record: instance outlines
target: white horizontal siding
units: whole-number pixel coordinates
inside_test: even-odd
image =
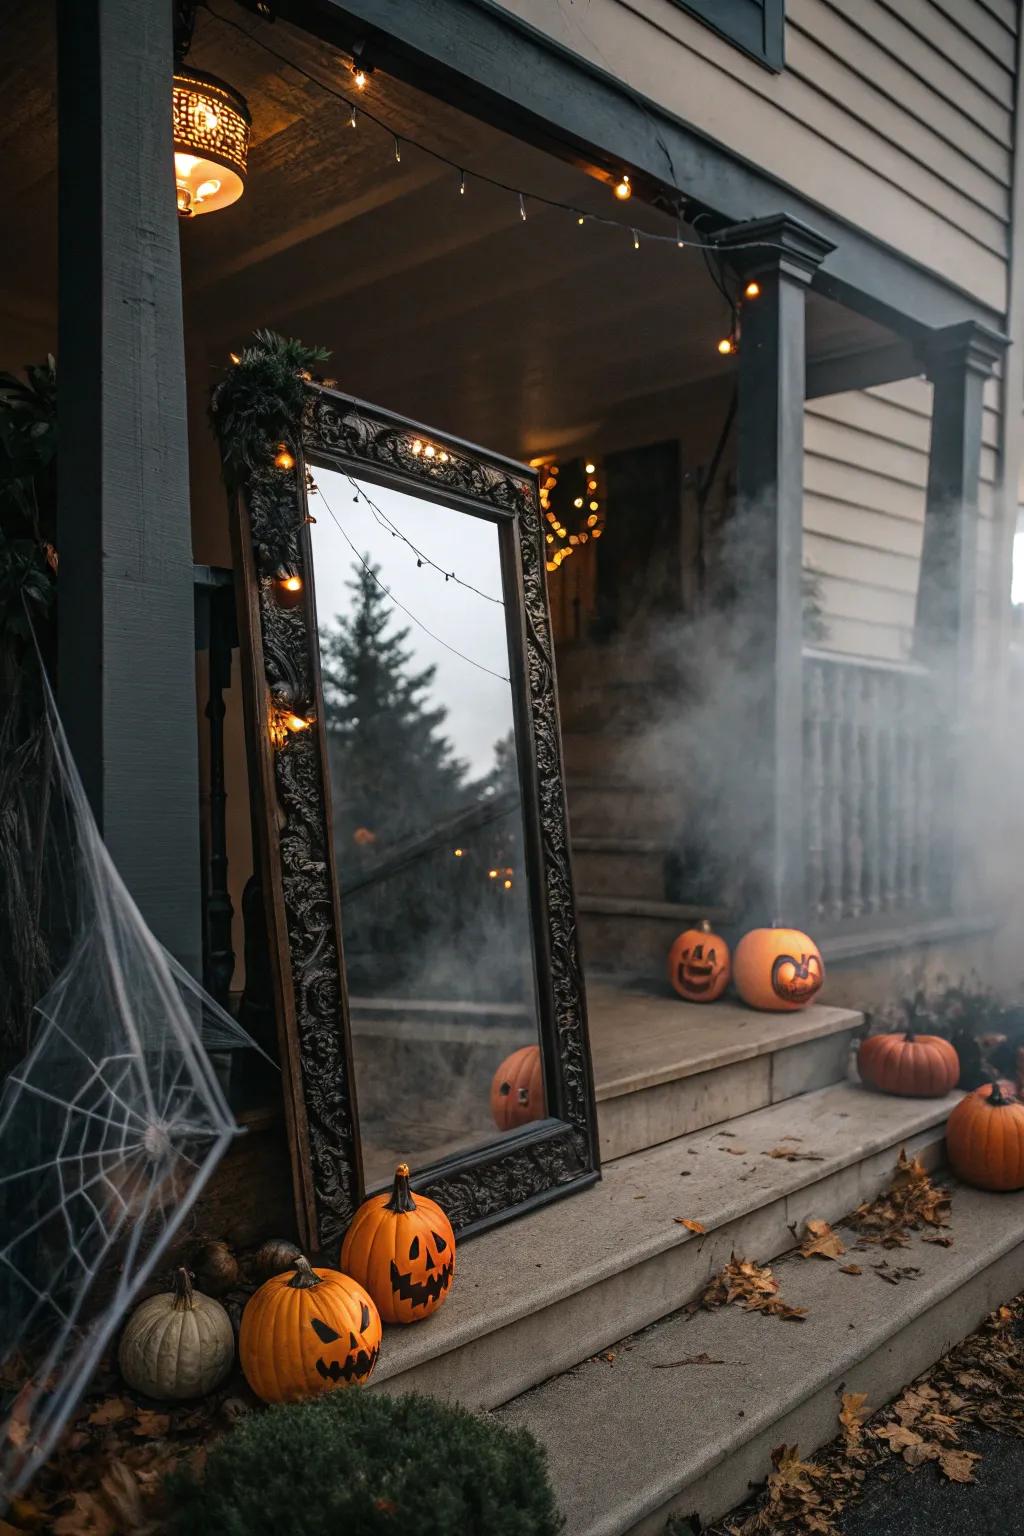
[[[1005,308],[1014,87],[1016,15],[989,0],[786,0],[786,68],[778,75],[764,69],[671,0],[587,0],[587,4],[555,5],[549,0],[502,0],[506,8],[651,98],[740,156],[955,283],[1001,313]]]
[[[808,401],[805,413],[804,563],[819,574],[818,597],[827,634],[821,644],[827,649],[898,660],[910,654],[925,510],[932,387],[921,378]],[[978,593],[983,597],[989,582],[994,483],[998,470],[997,442],[998,416],[990,404],[984,411],[978,535]]]

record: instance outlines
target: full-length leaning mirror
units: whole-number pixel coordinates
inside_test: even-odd
[[[596,1136],[584,1000],[579,969],[538,496],[532,471],[308,383],[300,433],[248,465],[234,505],[252,774],[257,791],[260,855],[300,1226],[309,1246],[327,1249],[338,1239],[362,1194],[388,1183],[397,1160],[411,1164],[415,1185],[442,1203],[458,1231],[474,1230],[597,1177]]]

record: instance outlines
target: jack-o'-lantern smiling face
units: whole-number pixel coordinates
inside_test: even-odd
[[[676,939],[670,950],[668,965],[668,978],[675,991],[686,1000],[696,1002],[708,1002],[716,1000],[724,991],[730,979],[730,959],[728,947],[720,936],[711,931],[710,923],[703,921],[698,928],[687,930]]]
[[[371,1314],[368,1306],[362,1302],[359,1331],[349,1328],[346,1333],[339,1333],[328,1323],[316,1316],[310,1318],[310,1325],[322,1345],[326,1346],[324,1353],[317,1357],[314,1368],[324,1381],[336,1385],[343,1383],[347,1385],[367,1379],[373,1370],[379,1351],[379,1339],[375,1342],[368,1336],[371,1325]]]
[[[772,965],[771,982],[773,991],[786,1002],[803,1005],[810,1001],[822,986],[824,974],[820,957],[815,953],[801,953],[799,957],[788,954],[780,954]]]
[[[390,1280],[394,1298],[412,1306],[433,1309],[441,1300],[450,1286],[454,1270],[454,1247],[444,1235],[431,1229],[416,1232],[408,1246],[408,1267],[402,1270],[394,1258],[390,1265]]]

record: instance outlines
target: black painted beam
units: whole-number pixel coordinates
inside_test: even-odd
[[[156,936],[196,975],[201,965],[197,734],[184,362],[179,249],[172,166],[170,95],[172,64],[171,6],[129,0],[66,0],[58,7],[59,113],[59,693],[69,740],[109,850]]]
[[[775,214],[779,207],[820,231],[836,248],[812,280],[817,291],[908,336],[969,319],[999,328],[1000,314],[738,156],[614,76],[614,59],[603,70],[490,0],[433,0],[428,4],[397,0],[279,0],[278,13],[343,48],[362,43],[362,56],[412,84],[572,163],[615,171],[631,166],[637,192],[649,201],[707,211],[721,226]]]
[[[746,920],[801,925],[805,915],[805,809],[802,792],[803,736],[802,613],[803,469],[807,287],[832,249],[830,241],[809,227],[784,215],[725,230],[723,238],[745,280],[756,278],[761,295],[744,306],[738,365],[738,444],[737,495],[725,557],[735,595],[735,622],[742,628],[747,666],[742,685],[750,688],[749,738],[736,746],[750,762],[750,804],[736,810],[750,819],[751,896]],[[754,251],[742,248],[760,239],[767,243]]]

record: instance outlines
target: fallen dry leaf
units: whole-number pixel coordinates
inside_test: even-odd
[[[908,1232],[924,1225],[942,1227],[948,1224],[950,1215],[950,1193],[935,1185],[918,1158],[907,1158],[906,1150],[902,1148],[890,1187],[875,1200],[860,1205],[849,1219],[860,1231],[862,1241],[887,1247],[909,1246]]]
[[[833,1260],[844,1254],[846,1250],[841,1239],[827,1221],[811,1218],[805,1222],[806,1235],[799,1251],[803,1258],[815,1256]]]
[[[133,1414],[133,1406],[124,1399],[119,1397],[106,1399],[98,1404],[89,1414],[86,1423],[96,1426],[104,1426],[114,1424]]]
[[[705,1233],[705,1227],[701,1222],[691,1219],[678,1217],[673,1219],[675,1223],[681,1225],[688,1230],[694,1233],[701,1234]]]
[[[975,1463],[981,1459],[980,1453],[954,1449],[944,1449],[936,1459],[942,1471],[949,1480],[959,1483],[974,1483],[973,1468]]]
[[[861,1266],[851,1263],[846,1265],[840,1266],[839,1272],[850,1275],[861,1275],[863,1272]]]
[[[859,1439],[864,1419],[867,1417],[867,1393],[844,1393],[842,1399],[839,1420],[848,1438]]]
[[[792,1148],[780,1145],[762,1154],[771,1158],[785,1160],[790,1162],[805,1161],[824,1161],[824,1155],[809,1152],[802,1152]]]
[[[731,1147],[719,1148],[719,1150],[737,1156],[741,1156],[746,1155],[746,1149],[742,1147]]]
[[[144,1436],[148,1438],[159,1438],[167,1434],[171,1423],[170,1414],[144,1408],[139,1408],[135,1412],[136,1423],[132,1432],[135,1436]]]
[[[946,1248],[952,1247],[954,1240],[952,1234],[942,1233],[933,1233],[931,1234],[925,1234],[921,1237],[923,1242]]]

